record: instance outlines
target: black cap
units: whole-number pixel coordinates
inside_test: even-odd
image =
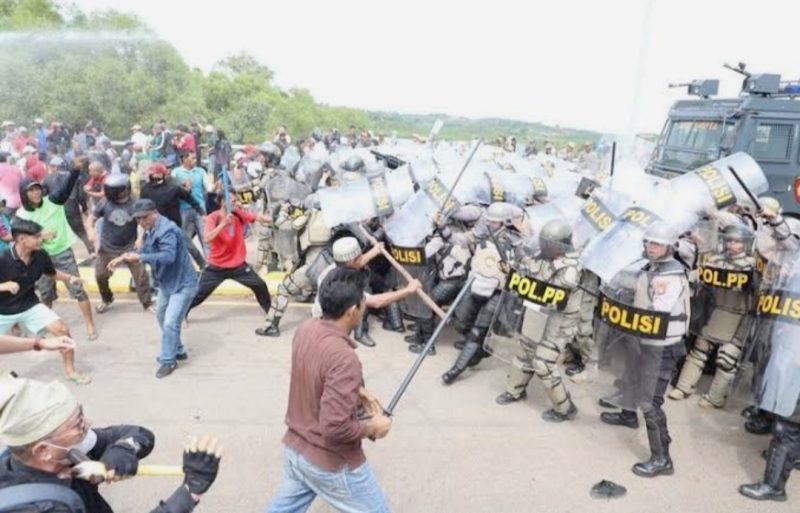
[[[134,203],[132,216],[135,218],[143,217],[156,210],[156,205],[152,200],[148,199],[139,199]]]

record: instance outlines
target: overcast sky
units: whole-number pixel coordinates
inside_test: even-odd
[[[229,0],[213,3],[154,0],[76,0],[83,9],[112,8],[135,13],[178,50],[191,65],[208,71],[218,59],[245,50],[274,70],[279,87],[307,87],[317,100],[330,104],[413,113],[443,113],[476,117],[502,117],[610,132],[660,131],[670,104],[685,95],[684,89],[668,89],[666,84],[700,78],[721,78],[721,94],[737,95],[742,78],[720,67],[725,62],[745,61],[750,71],[781,73],[785,79],[800,77],[798,58],[800,9],[799,1],[681,0],[556,0],[547,2],[494,0],[481,2],[432,0],[344,0],[262,1]]]

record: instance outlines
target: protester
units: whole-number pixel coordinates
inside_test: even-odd
[[[322,282],[319,292],[322,319],[308,319],[297,328],[292,345],[292,364],[289,396],[286,417],[287,430],[285,436],[283,481],[268,511],[274,513],[305,511],[318,495],[339,511],[355,511],[388,512],[389,508],[360,444],[363,438],[377,440],[387,436],[391,428],[391,419],[386,415],[377,399],[362,387],[362,366],[355,352],[356,343],[348,334],[360,325],[366,310],[365,276],[355,269],[338,268],[331,271]],[[363,410],[363,421],[359,416],[359,407]]]
[[[271,301],[269,292],[264,281],[246,261],[245,226],[255,222],[268,223],[272,218],[267,214],[255,214],[239,208],[235,192],[231,189],[229,196],[230,212],[225,201],[221,202],[220,209],[210,214],[207,219],[205,240],[210,246],[208,263],[201,273],[197,293],[190,306],[190,310],[205,301],[224,280],[230,279],[247,287],[252,291],[265,314],[269,313]]]
[[[187,239],[189,250],[196,264],[201,268],[206,264],[204,255],[208,253],[205,244],[203,244],[202,237],[205,232],[203,216],[205,215],[205,170],[196,166],[197,161],[193,151],[186,151],[181,154],[181,165],[172,170],[172,177],[187,190],[190,192],[197,204],[201,206],[202,213],[194,208],[187,200],[181,200],[180,205],[182,221],[180,225]],[[192,240],[196,234],[201,241],[202,253],[193,245]]]
[[[155,435],[144,427],[132,425],[117,425],[103,428],[93,427],[85,415],[83,407],[63,385],[55,382],[47,384],[32,380],[1,378],[0,383],[0,442],[10,449],[0,457],[0,491],[9,490],[18,485],[37,483],[41,485],[38,490],[22,489],[10,505],[20,511],[46,511],[56,513],[77,513],[77,509],[69,508],[64,501],[74,503],[88,513],[113,513],[112,508],[99,492],[99,482],[111,483],[136,476],[140,461],[152,452],[155,441]],[[184,481],[170,497],[154,509],[151,513],[188,513],[194,508],[216,479],[221,455],[217,440],[204,437],[199,440],[194,436],[184,449],[183,460]],[[92,465],[76,462],[77,457],[104,464],[105,472],[89,471]]]
[[[69,275],[78,276],[78,267],[72,247],[77,240],[68,223],[64,205],[76,183],[84,161],[78,158],[65,183],[59,183],[45,195],[42,184],[25,179],[20,185],[20,193],[24,208],[19,209],[17,216],[22,219],[38,222],[42,229],[43,247],[50,257],[55,268]],[[71,297],[77,301],[86,326],[88,340],[95,340],[98,336],[92,314],[91,303],[80,281],[69,282],[68,291]],[[49,308],[58,297],[55,282],[46,273],[37,287],[42,300]]]
[[[155,377],[160,378],[168,376],[177,368],[177,360],[186,360],[188,356],[181,340],[181,327],[190,305],[197,292],[197,274],[192,265],[183,235],[177,225],[165,217],[159,214],[154,203],[148,199],[139,199],[133,205],[133,216],[145,232],[143,246],[139,252],[126,252],[110,261],[107,268],[112,271],[121,263],[145,263],[151,266],[155,283],[158,288],[157,311],[158,322],[162,331],[161,352],[158,361],[160,365]]]
[[[98,204],[89,220],[92,231],[101,219],[102,233],[95,263],[95,276],[102,301],[96,308],[97,313],[105,313],[113,305],[114,297],[109,284],[110,279],[113,273],[108,267],[109,262],[125,253],[133,251],[137,240],[137,223],[133,216],[134,201],[131,195],[129,177],[123,174],[114,174],[108,178],[104,187],[105,201]],[[154,313],[150,282],[145,266],[139,262],[127,262],[133,280],[138,298],[143,308]]]
[[[41,303],[35,292],[36,282],[43,276],[63,281],[70,286],[80,284],[80,279],[76,276],[67,274],[56,269],[47,253],[42,250],[43,240],[41,226],[34,222],[16,218],[12,224],[13,244],[9,250],[0,252],[0,334],[6,334],[13,326],[19,325],[36,336],[43,332],[59,337],[70,337],[70,331],[66,325],[53,310]],[[74,366],[74,348],[67,348],[62,353],[66,376],[68,380],[80,385],[88,384],[91,380],[89,376],[78,373]]]

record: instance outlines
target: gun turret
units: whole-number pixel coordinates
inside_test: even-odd
[[[695,80],[691,82],[674,84],[670,84],[667,86],[671,88],[680,87],[687,87],[687,94],[697,96],[706,99],[717,94],[718,94],[719,84],[719,80],[705,79],[707,80]]]

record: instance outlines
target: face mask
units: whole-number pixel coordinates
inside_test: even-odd
[[[70,447],[66,447],[49,442],[43,442],[48,445],[63,450],[67,453],[69,453],[74,450],[87,455],[95,446],[97,442],[97,436],[93,429],[89,429],[83,439]],[[70,465],[74,463],[68,456],[58,462],[59,463],[65,465]]]

